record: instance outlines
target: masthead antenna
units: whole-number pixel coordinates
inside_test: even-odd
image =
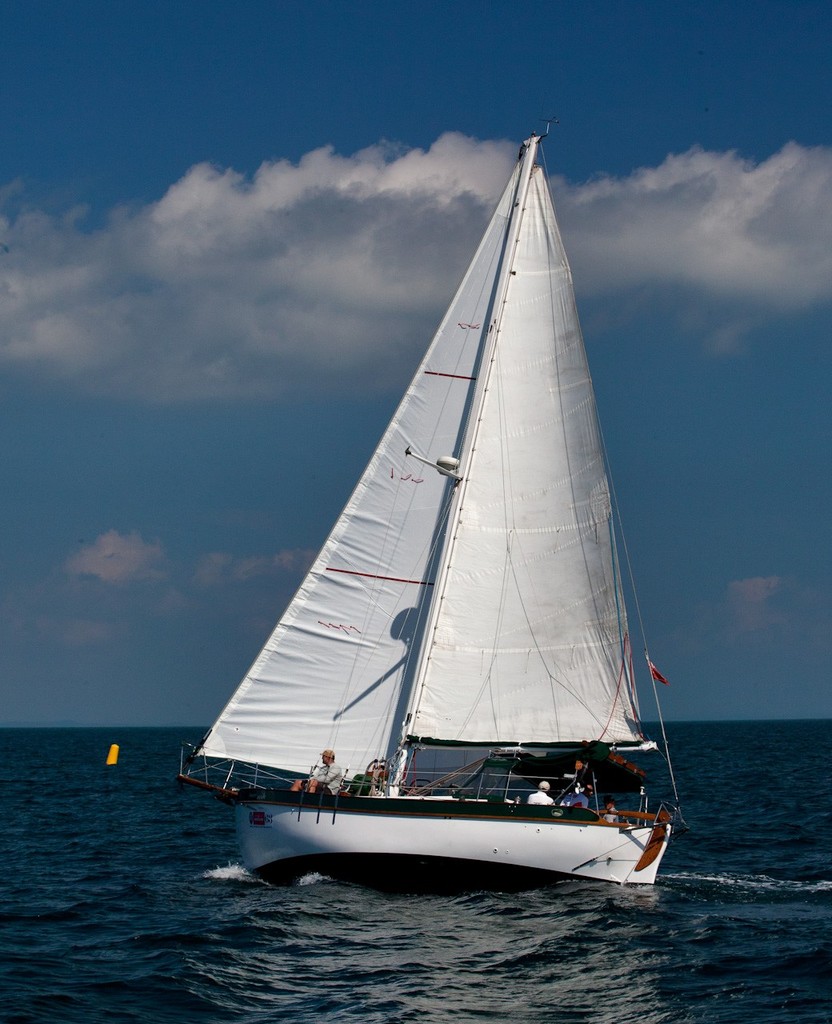
[[[540,137],[541,140],[547,137],[549,133],[552,124],[559,124],[559,119],[555,116],[540,119],[546,123],[546,130]]]

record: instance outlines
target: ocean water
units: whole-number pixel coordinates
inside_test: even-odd
[[[3,823],[0,904],[0,1020],[5,1024],[55,1024],[337,1022],[368,1024],[505,1021],[606,1024],[702,1022],[706,1024],[819,1024],[832,1021],[832,875],[826,744],[831,722],[670,724],[675,769],[689,832],[670,846],[658,885],[648,888],[565,882],[526,893],[473,893],[452,897],[388,895],[312,875],[287,888],[271,888],[245,872],[238,861],[230,811],[209,797],[176,786],[179,741],[198,741],[200,729],[0,729]],[[111,741],[122,746],[118,766],[104,766]]]

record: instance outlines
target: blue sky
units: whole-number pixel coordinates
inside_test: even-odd
[[[363,467],[454,289],[523,139],[553,113],[560,119],[544,149],[572,270],[650,652],[672,684],[661,695],[669,719],[831,717],[830,402],[832,314],[832,142],[829,60],[832,10],[827,3],[320,3],[95,3],[6,5],[0,81],[0,394],[2,413],[0,723],[209,724],[247,669]]]

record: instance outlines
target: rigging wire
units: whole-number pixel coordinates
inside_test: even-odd
[[[633,568],[627,543],[619,504],[609,461],[607,448],[599,418],[596,416],[602,451],[612,498],[613,514],[617,521],[621,547],[623,551],[630,591],[642,642],[644,655],[649,669],[650,663],[645,627],[637,590]],[[663,746],[663,753],[667,765],[675,801],[678,809],[679,803],[678,789],[669,749],[664,718],[655,680],[650,672],[654,702],[658,717]]]
[[[611,470],[608,452],[597,408],[595,418],[612,501],[612,513],[618,524],[618,533],[623,551],[630,591],[642,641],[644,654],[648,668],[651,664],[646,637],[646,633],[634,575],[613,477]],[[656,680],[650,672],[655,707],[657,711],[663,746],[663,752],[667,765],[675,801],[678,809],[679,801],[678,790],[669,749],[664,718],[656,686]],[[547,124],[547,131],[541,138],[541,143],[538,147],[538,153],[547,177],[549,173],[542,141],[549,133],[549,123],[558,123],[557,118],[552,118]],[[613,543],[613,554],[615,562],[615,549],[619,546]],[[613,525],[611,521],[611,529],[614,535]]]

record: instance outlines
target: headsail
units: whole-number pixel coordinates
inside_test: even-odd
[[[609,494],[592,386],[576,310],[571,276],[543,169],[532,167],[523,209],[518,210],[517,242],[494,327],[494,343],[483,378],[468,447],[462,456],[460,494],[413,717],[408,729],[411,735],[468,744],[551,743],[598,739],[623,742],[640,737],[626,641],[627,621],[618,580]]]
[[[202,744],[202,753],[305,772],[324,746],[336,747],[341,764],[355,766],[394,749],[409,709],[407,733],[442,741],[548,743],[586,739],[631,740],[639,737],[625,648],[626,624],[616,573],[609,500],[592,393],[568,269],[543,171],[535,166],[538,138],[532,137],[512,175],[460,288],[375,453],[318,557],[261,653]],[[446,455],[461,459],[461,483],[404,454],[410,449],[431,463]]]

